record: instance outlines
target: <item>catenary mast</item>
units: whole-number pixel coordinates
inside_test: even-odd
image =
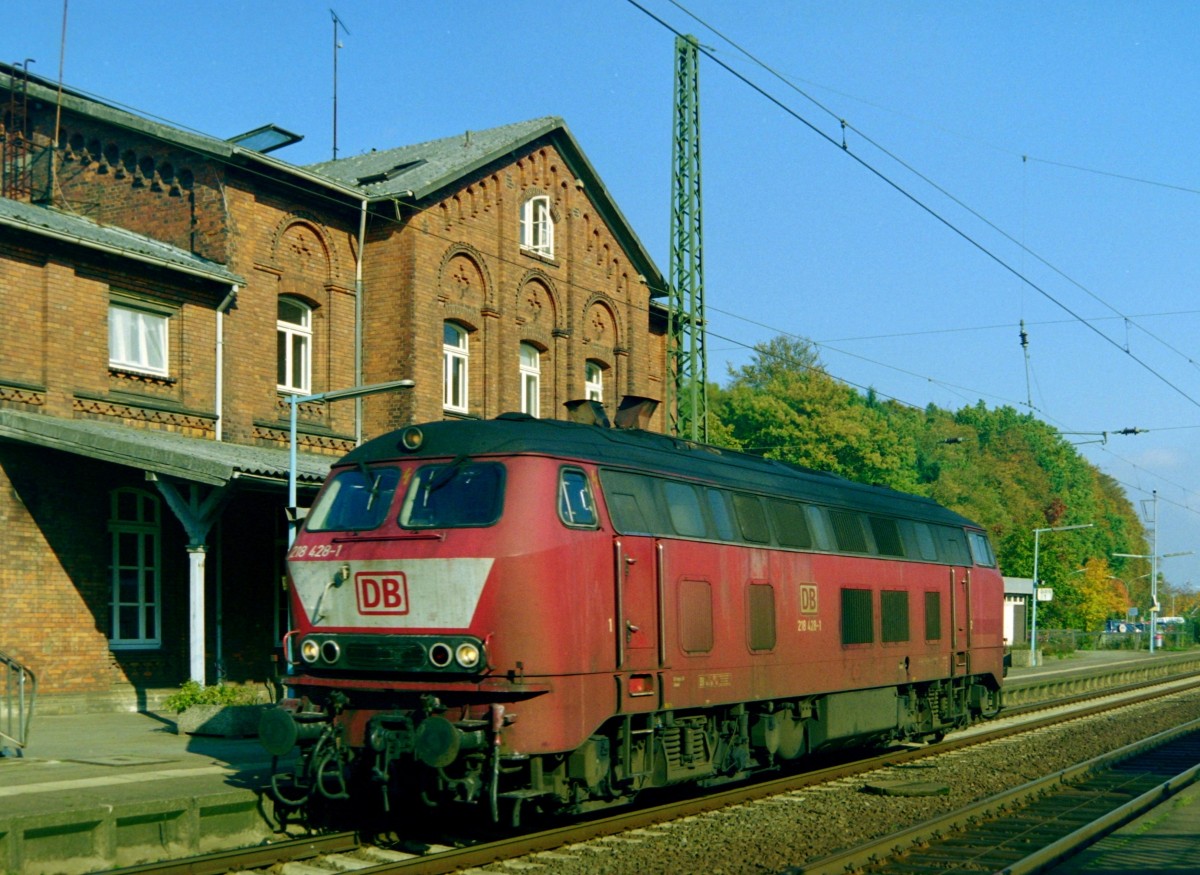
[[[707,442],[707,359],[704,340],[705,322],[704,310],[698,65],[699,55],[696,37],[688,35],[675,37],[675,96],[672,179],[671,252],[669,275],[669,297],[667,411],[670,433],[680,436]]]

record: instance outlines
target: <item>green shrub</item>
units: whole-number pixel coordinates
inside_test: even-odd
[[[192,705],[240,705],[253,704],[256,699],[255,691],[248,687],[235,687],[222,685],[204,686],[192,679],[183,683],[179,690],[166,698],[163,703],[165,708],[180,714]]]

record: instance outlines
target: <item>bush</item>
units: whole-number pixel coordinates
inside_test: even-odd
[[[177,691],[166,698],[163,703],[165,708],[180,714],[193,705],[240,705],[253,704],[256,700],[255,690],[248,687],[235,687],[222,685],[204,686],[193,680],[187,680]]]

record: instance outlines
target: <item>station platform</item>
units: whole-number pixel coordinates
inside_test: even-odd
[[[1008,677],[1031,678],[1045,678],[1083,671],[1092,671],[1099,668],[1112,668],[1124,666],[1135,666],[1152,660],[1167,661],[1195,658],[1196,651],[1175,652],[1158,650],[1154,654],[1141,650],[1115,650],[1099,650],[1077,651],[1065,657],[1043,655],[1039,664],[1035,666],[1014,666],[1009,669]]]
[[[256,739],[179,734],[171,713],[127,712],[34,715],[23,758],[0,758],[0,872],[24,875],[80,875],[171,857],[179,857],[256,844],[280,836],[271,805],[262,791],[270,785],[271,759]],[[1200,650],[1186,654],[1127,651],[1098,651],[1047,659],[1039,666],[1011,668],[1008,679],[1014,686],[1090,673],[1119,672],[1153,661],[1197,660]]]
[[[96,872],[174,856],[182,856],[259,843],[274,834],[272,814],[259,792],[269,784],[271,759],[255,738],[228,738],[179,734],[171,716],[133,712],[34,717],[22,758],[0,758],[0,872],[28,875]]]

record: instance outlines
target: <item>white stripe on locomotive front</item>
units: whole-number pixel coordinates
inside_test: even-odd
[[[317,627],[414,628],[460,629],[469,627],[495,558],[447,558],[443,559],[386,559],[349,562],[314,560],[290,562],[293,583],[309,620]],[[348,566],[349,576],[339,585],[335,580]]]

